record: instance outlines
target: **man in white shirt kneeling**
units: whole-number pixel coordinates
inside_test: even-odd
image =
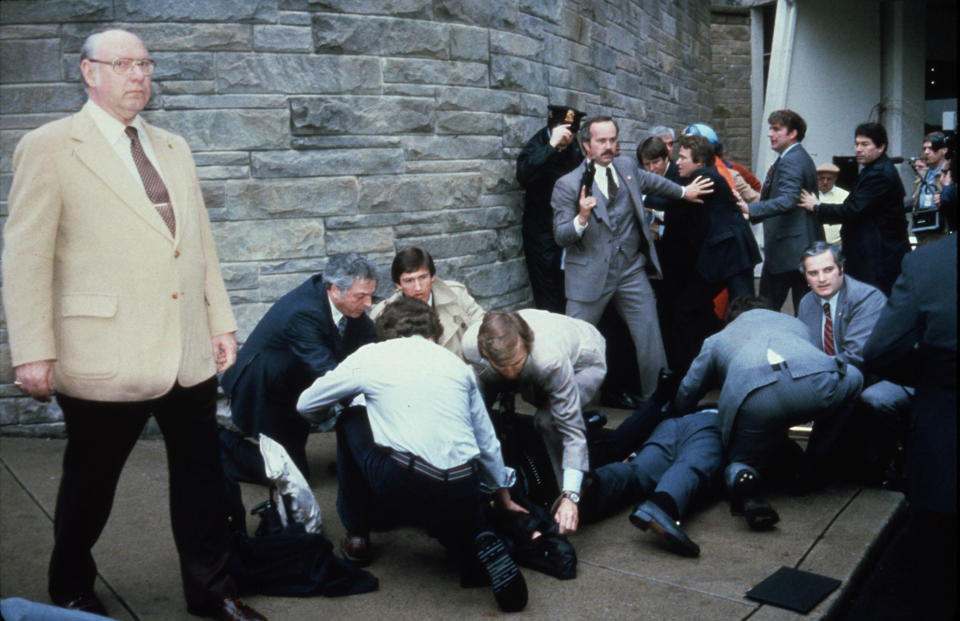
[[[418,299],[403,297],[389,304],[375,322],[380,342],[363,346],[301,393],[296,409],[311,420],[328,415],[330,404],[362,395],[366,407],[348,407],[336,422],[337,442],[338,512],[347,532],[341,548],[345,558],[361,566],[370,563],[369,532],[405,525],[419,526],[460,555],[465,583],[478,562],[489,577],[498,604],[503,611],[521,610],[527,603],[527,590],[523,576],[485,521],[482,488],[494,492],[495,504],[502,510],[527,512],[512,501],[508,489],[515,481],[515,472],[504,464],[499,444],[472,371],[460,358],[435,343],[443,330],[435,311]]]

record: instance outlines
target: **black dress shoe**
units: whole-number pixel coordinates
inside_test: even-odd
[[[747,522],[748,526],[753,530],[758,531],[764,531],[771,530],[779,521],[779,515],[771,506],[767,501],[759,497],[752,497],[743,500],[743,504],[742,513]]]
[[[66,602],[55,602],[57,606],[68,609],[95,614],[103,616],[107,615],[106,607],[92,590]]]
[[[229,598],[222,601],[220,607],[213,613],[212,617],[221,621],[267,621],[266,617],[239,599]]]
[[[604,392],[601,396],[601,403],[603,406],[620,409],[634,410],[638,408],[642,402],[639,398],[622,391],[620,392]]]
[[[589,412],[584,412],[583,414],[585,421],[585,425],[588,432],[602,429],[608,423],[607,415],[600,411],[591,411]]]
[[[665,512],[652,501],[648,500],[640,504],[630,516],[631,523],[645,532],[648,528],[658,535],[667,548],[673,552],[682,556],[696,558],[700,553],[700,547],[695,543],[680,529],[678,524]]]
[[[659,371],[657,386],[651,398],[658,406],[663,406],[675,398],[680,382],[682,378],[669,369],[664,368]]]

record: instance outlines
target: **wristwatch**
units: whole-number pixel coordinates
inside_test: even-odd
[[[562,498],[566,498],[571,500],[575,504],[579,503],[580,498],[580,494],[575,492],[569,491],[563,491],[561,495]]]

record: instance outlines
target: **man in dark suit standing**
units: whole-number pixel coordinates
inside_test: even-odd
[[[842,204],[820,203],[815,194],[805,191],[799,204],[809,214],[814,214],[821,223],[840,223],[842,244],[847,260],[846,272],[859,280],[872,285],[888,296],[900,271],[901,258],[910,250],[903,202],[905,191],[900,177],[886,153],[887,135],[885,128],[877,123],[862,123],[855,129],[855,150],[857,162],[863,167],[854,188]]]
[[[814,240],[823,240],[823,230],[815,217],[796,209],[803,189],[813,192],[817,191],[817,174],[814,162],[801,144],[806,132],[806,123],[800,115],[788,109],[774,111],[768,118],[771,147],[779,156],[768,172],[761,191],[761,199],[744,210],[752,222],[763,222],[764,259],[759,286],[760,296],[767,298],[773,309],[779,310],[791,290],[793,307],[797,308],[806,288],[806,282],[796,269],[798,257]]]
[[[565,301],[563,288],[562,251],[553,238],[550,198],[556,181],[579,165],[584,156],[576,143],[576,136],[583,113],[573,108],[556,106],[549,106],[550,113],[547,126],[537,132],[527,143],[517,160],[516,177],[524,191],[524,209],[522,223],[523,248],[536,308],[563,314]]]
[[[299,395],[318,377],[322,376],[359,347],[376,339],[373,324],[364,311],[371,306],[377,280],[376,265],[356,252],[331,256],[322,274],[316,274],[276,302],[261,320],[239,351],[236,365],[223,375],[221,383],[231,402],[232,420],[241,431],[255,438],[262,432],[282,444],[305,477],[309,475],[305,450],[310,424],[297,413],[296,405]]]
[[[619,149],[617,125],[609,115],[584,119],[580,140],[595,170],[594,182],[588,188],[581,184],[587,164],[583,164],[557,181],[552,195],[553,225],[555,241],[567,251],[565,268],[566,314],[596,324],[611,300],[627,324],[634,342],[641,382],[641,397],[645,400],[650,398],[655,390],[659,371],[667,365],[656,310],[656,301],[647,276],[662,278],[660,265],[643,212],[642,194],[649,193],[695,201],[713,187],[709,181],[699,179],[684,187],[640,169],[632,158],[616,156]]]
[[[715,166],[719,159],[715,155],[715,148],[707,137],[692,134],[681,136],[677,142],[678,157],[677,163],[682,180],[700,177],[714,181],[714,191],[693,214],[694,238],[700,242],[694,252],[691,272],[682,276],[683,284],[675,299],[673,320],[678,329],[674,335],[675,353],[672,357],[675,372],[682,375],[699,352],[704,339],[719,330],[721,326],[713,308],[713,298],[726,287],[730,299],[754,295],[753,269],[761,260],[760,252],[752,231],[743,216],[736,197]]]
[[[910,574],[914,577],[914,619],[955,619],[957,610],[957,396],[957,234],[921,247],[903,258],[901,274],[864,348],[864,360],[867,368],[887,378],[916,388],[907,447],[907,495],[912,516],[909,524],[914,565]]]

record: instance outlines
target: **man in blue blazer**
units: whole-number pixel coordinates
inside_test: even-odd
[[[807,126],[803,118],[791,109],[773,111],[768,118],[769,127],[768,136],[773,150],[778,153],[778,158],[769,170],[761,191],[761,200],[749,205],[747,213],[752,223],[763,222],[764,258],[759,287],[760,296],[767,298],[773,309],[779,310],[791,290],[794,310],[805,292],[805,280],[796,270],[797,258],[814,241],[824,239],[823,229],[815,217],[797,208],[803,188],[813,193],[817,192],[817,174],[815,164],[801,143],[805,136]]]
[[[674,324],[677,328],[673,338],[673,355],[671,359],[675,372],[682,375],[699,352],[705,338],[718,331],[722,327],[714,311],[713,298],[726,287],[730,299],[754,295],[754,266],[761,262],[761,255],[752,231],[743,216],[737,198],[717,169],[714,145],[703,135],[684,135],[677,140],[678,166],[682,179],[704,178],[713,181],[714,192],[704,200],[703,205],[695,206],[691,223],[695,230],[694,236],[699,242],[692,257],[693,269],[685,275],[674,302]]]
[[[377,280],[376,265],[357,253],[336,254],[330,258],[322,274],[316,274],[276,302],[261,320],[240,349],[236,363],[221,379],[222,386],[230,399],[233,423],[246,434],[256,437],[262,432],[283,445],[298,468],[307,476],[306,444],[310,423],[298,414],[296,407],[298,397],[317,377],[322,376],[359,347],[376,339],[373,324],[364,312],[371,306]]]

